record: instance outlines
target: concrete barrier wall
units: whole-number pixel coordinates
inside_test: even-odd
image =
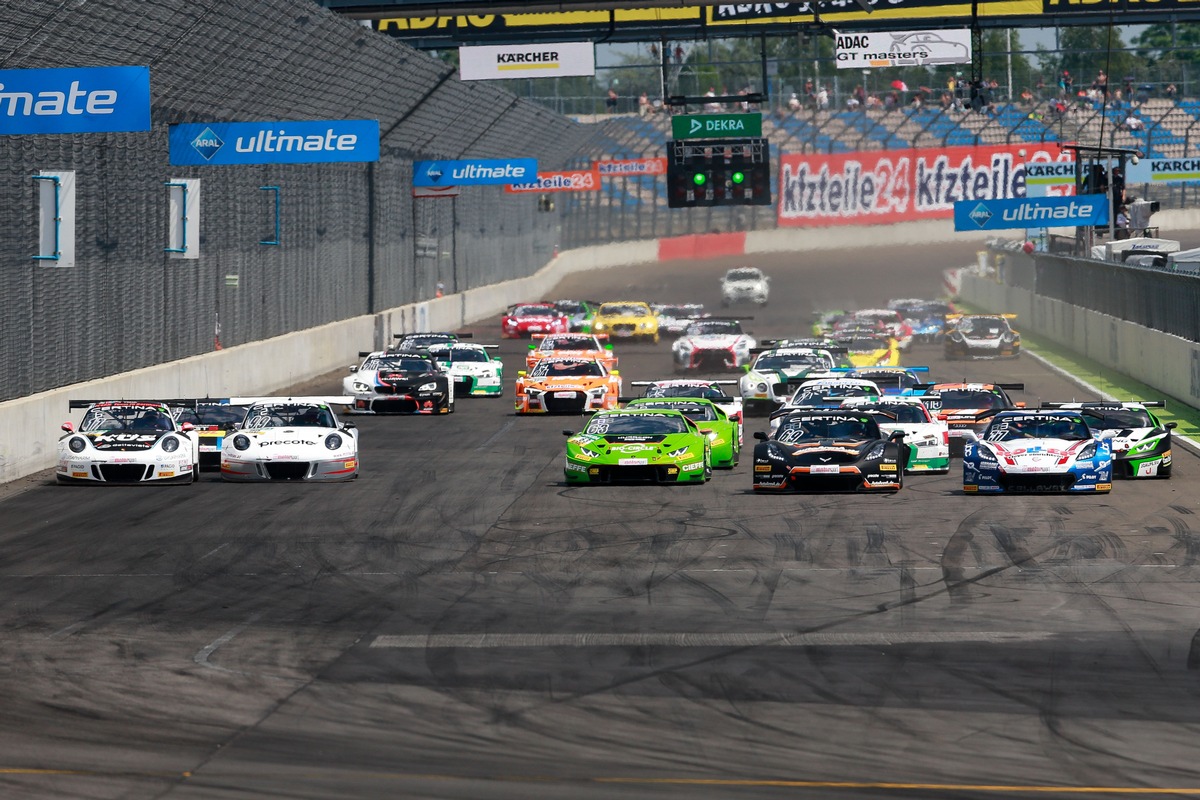
[[[997,313],[1016,313],[1015,328],[1035,334],[1104,365],[1116,373],[1130,377],[1190,406],[1200,407],[1200,344],[1169,334],[1055,300],[1035,295],[1029,290],[1003,285],[988,277],[968,272],[962,275],[961,297],[970,304]]]

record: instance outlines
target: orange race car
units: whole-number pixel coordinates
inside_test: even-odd
[[[560,357],[544,357],[531,370],[519,372],[515,385],[516,395],[515,409],[518,414],[535,413],[569,413],[578,414],[604,409],[616,409],[621,392],[621,379],[616,371],[610,371],[599,359]]]
[[[596,359],[602,362],[609,371],[616,369],[618,360],[612,351],[612,345],[607,342],[608,338],[606,334],[595,335],[584,333],[564,333],[562,334],[535,334],[531,337],[536,341],[529,346],[529,352],[526,358],[526,367],[531,370],[539,361],[549,356]]]

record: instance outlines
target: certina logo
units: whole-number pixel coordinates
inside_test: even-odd
[[[223,147],[224,143],[211,128],[207,127],[189,144],[206,160],[211,160],[216,154]]]
[[[981,228],[985,227],[993,216],[992,212],[985,205],[981,203],[974,208],[968,216],[974,222]]]
[[[10,117],[20,116],[24,117],[37,116],[54,117],[59,116],[106,115],[113,114],[118,100],[118,92],[114,89],[81,90],[78,81],[72,81],[67,91],[41,91],[37,93],[18,91],[5,91],[5,85],[0,83],[0,113]]]

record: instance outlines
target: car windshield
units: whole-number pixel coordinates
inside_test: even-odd
[[[135,405],[120,405],[93,406],[85,414],[79,426],[80,433],[92,433],[122,431],[138,433],[154,433],[174,430],[174,424],[171,417],[163,411],[163,406]]]
[[[992,391],[980,390],[954,389],[956,390],[943,390],[937,393],[938,407],[945,409],[1001,409],[1009,407],[1002,396]]]
[[[924,408],[914,404],[886,404],[882,405],[856,408],[869,414],[881,425],[900,423],[917,424],[926,423],[930,421]]]
[[[577,314],[586,313],[587,307],[582,302],[574,301],[557,301],[554,305],[556,309],[564,313],[571,314]]]
[[[636,304],[604,304],[599,311],[599,315],[616,316],[625,316],[636,317],[649,316],[651,312],[648,307]]]
[[[699,314],[702,310],[702,306],[674,305],[656,305],[654,308],[659,315],[678,319]]]
[[[691,323],[686,330],[685,336],[720,335],[739,335],[743,333],[740,323],[732,320],[726,321],[708,321]]]
[[[1086,415],[1088,423],[1092,428],[1105,430],[1143,428],[1155,427],[1155,423],[1146,410],[1129,408],[1113,409],[1087,408]]]
[[[359,371],[376,371],[414,373],[423,373],[431,371],[432,367],[429,361],[423,358],[406,357],[370,357],[360,366]]]
[[[604,414],[593,417],[586,428],[585,433],[602,436],[607,435],[625,435],[632,434],[659,435],[688,432],[687,424],[681,416],[674,414],[641,413],[643,414]]]
[[[542,349],[553,350],[579,351],[584,350],[598,350],[602,349],[597,340],[590,336],[583,337],[564,337],[545,340]]]
[[[439,348],[431,351],[431,355],[438,361],[446,363],[485,362],[490,360],[486,352],[476,348]]]
[[[541,305],[525,305],[518,306],[511,311],[511,316],[516,317],[547,316],[557,314],[553,307]]]
[[[425,335],[412,335],[404,337],[398,345],[398,349],[416,349],[427,348],[437,344],[449,343],[457,340],[455,336],[448,334],[429,334]]]
[[[200,403],[193,407],[189,406],[172,408],[177,424],[190,423],[198,427],[213,426],[229,430],[239,425],[246,415],[246,406],[210,403]]]
[[[534,367],[531,373],[531,377],[538,378],[550,378],[576,376],[594,376],[598,377],[604,375],[603,369],[598,362],[586,360],[543,360]]]
[[[719,419],[712,405],[676,401],[639,401],[632,407],[637,408],[663,408],[677,410],[694,421],[711,421]]]
[[[966,318],[960,321],[956,328],[966,336],[982,339],[993,339],[998,338],[1008,331],[1008,326],[1005,321],[1001,319],[975,317],[977,318]]]
[[[820,353],[790,354],[763,353],[754,364],[754,370],[780,370],[797,367],[809,367],[832,368],[834,364],[832,359]]]
[[[881,438],[878,424],[870,417],[829,416],[831,417],[799,417],[785,418],[774,436],[776,440],[785,443],[795,443],[826,439],[854,440],[875,439]]]
[[[761,272],[755,269],[735,269],[727,273],[727,280],[734,281],[755,281],[761,279]]]
[[[878,393],[869,387],[852,384],[837,385],[829,384],[804,387],[799,388],[790,401],[790,404],[799,406],[823,403],[828,397],[875,397]]]
[[[285,427],[319,427],[330,428],[334,427],[334,419],[328,408],[312,404],[261,404],[252,406],[248,410],[242,427],[251,430]]]
[[[699,398],[717,401],[731,399],[720,387],[715,385],[693,384],[668,385],[649,386],[643,396],[653,398]]]
[[[1028,415],[1026,416],[999,416],[989,425],[984,434],[984,438],[992,442],[1004,442],[1027,439],[1087,440],[1092,438],[1090,429],[1080,417],[1048,415]]]

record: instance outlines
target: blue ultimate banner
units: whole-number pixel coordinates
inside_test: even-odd
[[[0,70],[0,135],[29,134],[60,134],[149,131],[151,127],[149,66]]]
[[[502,184],[502,185],[531,183],[537,179],[537,160],[528,158],[507,159],[438,160],[414,162],[413,186],[427,187]]]
[[[1024,198],[958,201],[954,203],[955,231],[999,230],[1050,227],[1097,226],[1108,224],[1109,217],[1108,199],[1104,194],[1060,197],[1028,197]]]
[[[191,123],[171,125],[169,129],[169,160],[171,165],[238,165],[280,163],[287,164],[349,162],[374,162],[379,160],[379,124],[377,120],[332,120],[324,121]]]

